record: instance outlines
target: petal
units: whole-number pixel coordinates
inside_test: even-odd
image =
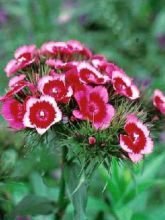
[[[63,61],[56,59],[58,60],[52,59],[48,59],[48,61],[47,59],[45,63],[47,63],[45,64],[51,67],[56,69],[60,69],[64,67],[66,67],[64,66],[68,63],[61,62]]]
[[[128,154],[130,158],[132,161],[132,162],[136,163],[143,159],[143,155],[142,154],[138,154],[130,153]]]
[[[119,67],[113,63],[109,62],[107,62],[105,70],[107,74],[110,78],[111,80],[112,78],[113,72],[117,71],[121,73],[121,74],[125,74],[123,70]]]
[[[15,86],[18,82],[23,81],[26,77],[26,75],[24,74],[20,74],[22,75],[16,76],[10,79],[9,83],[9,87],[11,87]]]
[[[6,73],[8,77],[9,77],[16,72],[17,72],[17,71],[19,68],[17,64],[17,61],[13,59],[9,61],[4,70]]]
[[[79,110],[74,110],[73,113],[74,117],[78,119],[83,120],[84,118],[84,117]]]
[[[77,69],[78,67],[78,69],[80,80],[81,81],[84,83],[88,83],[103,84],[108,83],[106,82],[110,81],[109,77],[106,75],[101,74],[98,70],[88,63],[86,62],[82,62],[78,65]]]
[[[114,117],[115,113],[115,110],[113,106],[109,104],[107,104],[106,107],[106,115],[102,122],[96,122],[96,120],[93,124],[93,126],[97,129],[105,129],[109,127],[113,117]]]
[[[68,45],[74,50],[78,51],[82,51],[84,47],[83,46],[79,41],[75,40],[69,40],[68,42],[67,40],[67,45]]]
[[[92,92],[93,93],[97,93],[98,95],[99,96],[100,96],[105,103],[107,103],[109,98],[108,96],[108,92],[106,88],[102,86],[98,86],[91,90]]]
[[[120,145],[123,150],[129,153],[130,153],[134,152],[129,148],[128,144],[129,146],[131,143],[131,141],[128,136],[124,135],[120,135]]]
[[[154,99],[156,96],[159,97],[164,103],[165,101],[165,97],[162,91],[161,91],[157,89],[154,91]]]
[[[31,54],[35,52],[36,48],[37,47],[33,44],[34,45],[25,45],[20,47],[16,50],[14,55],[15,57],[15,59],[17,59],[21,56],[26,53],[31,53]]]
[[[16,130],[20,130],[24,128],[23,121],[22,123],[24,109],[22,104],[17,101],[18,100],[12,99],[8,99],[8,100],[4,102],[1,109],[1,113],[5,120],[9,123],[10,127],[16,129]],[[21,119],[19,115],[19,120],[18,117],[18,113],[20,116],[20,110],[22,114],[21,115]]]
[[[153,140],[149,137],[148,136],[147,141],[145,148],[143,150],[142,149],[140,153],[143,154],[149,154],[153,152],[154,144]]]
[[[117,78],[123,79],[122,80],[127,86],[131,86],[132,82],[132,79],[124,73],[119,71],[113,71],[112,78],[113,81]]]
[[[131,114],[127,115],[127,123],[137,123],[138,121],[138,119],[136,115],[134,114]]]
[[[145,124],[144,124],[140,121],[138,121],[136,125],[137,125],[137,127],[141,129],[146,137],[147,138],[149,136],[150,132]]]
[[[131,86],[132,94],[133,95],[128,97],[132,100],[134,100],[140,97],[140,92],[138,88],[137,89],[137,85],[136,87],[133,83]]]
[[[53,76],[45,76],[41,78],[38,82],[38,87],[39,91],[43,92],[44,85],[50,81],[53,80]]]

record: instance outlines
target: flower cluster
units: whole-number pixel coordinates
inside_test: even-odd
[[[127,100],[132,104],[139,102],[140,96],[140,91],[131,78],[119,67],[115,64],[109,61],[102,55],[95,55],[86,47],[79,42],[74,40],[66,42],[46,42],[38,50],[35,45],[26,45],[17,49],[14,54],[14,58],[6,65],[5,70],[7,76],[10,77],[9,84],[9,90],[0,100],[2,102],[1,113],[4,118],[8,123],[10,127],[16,130],[29,129],[35,129],[38,134],[42,135],[49,129],[53,127],[58,128],[60,126],[70,122],[76,125],[82,123],[82,127],[84,121],[88,122],[92,128],[94,133],[103,131],[113,126],[113,120],[119,120],[115,123],[120,125],[120,119],[124,120],[126,124],[121,126],[117,135],[121,148],[134,163],[142,159],[143,155],[151,153],[153,149],[153,142],[146,124],[138,118],[138,112],[125,112],[124,116],[118,117],[119,112],[116,103],[122,99]],[[155,91],[154,98],[154,105],[163,113],[165,113],[165,98],[160,91]],[[98,142],[96,136],[92,136],[87,139],[88,145],[96,145]]]

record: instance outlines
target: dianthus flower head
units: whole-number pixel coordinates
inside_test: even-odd
[[[25,45],[20,47],[15,51],[13,59],[6,65],[5,70],[8,77],[10,77],[7,91],[0,99],[2,104],[1,109],[1,114],[7,122],[10,128],[17,130],[23,130],[29,134],[33,133],[40,136],[44,139],[48,135],[55,133],[60,142],[59,147],[64,141],[66,146],[70,146],[69,152],[74,152],[79,157],[85,161],[103,161],[104,166],[113,157],[123,159],[129,158],[134,162],[140,161],[143,157],[143,155],[151,153],[153,149],[153,141],[150,134],[148,124],[151,124],[150,110],[144,104],[140,90],[135,84],[134,80],[127,75],[124,70],[115,63],[110,61],[103,55],[99,54],[95,54],[81,42],[74,40],[70,40],[65,42],[49,41],[43,44],[38,50],[35,45]],[[161,91],[156,90],[153,99],[153,104],[165,115],[165,97]],[[70,144],[71,141],[77,144],[75,149]]]
[[[165,96],[161,91],[157,89],[157,90],[154,91],[153,99],[153,103],[156,108],[163,114],[165,115]]]
[[[133,162],[137,162],[141,160],[143,157],[143,155],[152,153],[153,149],[153,141],[150,136],[150,133],[146,125],[141,122],[135,115],[130,115],[127,117],[127,121],[125,125],[124,129],[127,134],[125,135],[121,134],[120,137],[120,145],[128,154],[130,158]]]

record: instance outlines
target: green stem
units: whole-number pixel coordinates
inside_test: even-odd
[[[64,214],[68,204],[68,200],[67,200],[65,192],[66,192],[65,180],[64,175],[64,163],[66,162],[67,148],[65,147],[63,147],[62,151],[62,155],[61,172],[60,189],[58,200],[58,209],[56,213],[55,214],[55,220],[59,220],[63,219]]]
[[[68,162],[66,166],[65,167],[65,178],[67,185],[67,189],[70,199],[71,202],[74,208],[74,220],[85,220],[87,219],[86,215],[87,197],[87,182],[84,175],[81,175],[80,177],[81,170],[81,166],[74,162]]]

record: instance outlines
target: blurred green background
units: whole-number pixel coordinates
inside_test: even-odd
[[[0,67],[1,71],[0,90],[1,95],[5,93],[5,89],[7,85],[7,79],[3,69],[8,60],[12,58],[14,50],[21,45],[35,43],[38,47],[45,41],[53,40],[58,41],[73,39],[80,40],[96,53],[104,54],[108,59],[116,63],[120,66],[130,75],[134,76],[136,80],[145,86],[150,85],[147,89],[152,91],[155,88],[160,88],[165,92],[165,1],[163,0],[76,0],[0,0]],[[158,141],[155,146],[155,152],[150,156],[140,165],[136,165],[133,169],[124,165],[118,166],[115,160],[113,162],[111,179],[102,167],[97,171],[91,183],[88,205],[88,212],[89,220],[165,220],[165,151],[164,146],[165,138],[165,134],[161,134],[161,138],[157,137]],[[40,146],[33,150],[25,148],[23,137],[19,134],[14,134],[7,129],[4,121],[0,117],[0,219],[4,219],[4,213],[8,213],[15,208],[23,215],[30,213],[36,214],[33,220],[53,220],[52,207],[58,196],[58,189],[60,172],[58,165],[58,158],[55,152],[51,151],[44,147]],[[40,204],[40,208],[32,207],[25,202],[24,207],[20,206],[19,202],[27,195],[32,195],[34,200]],[[68,206],[64,220],[71,220],[72,207]],[[46,197],[47,201],[46,211],[41,200]],[[105,183],[107,187],[104,192]]]

